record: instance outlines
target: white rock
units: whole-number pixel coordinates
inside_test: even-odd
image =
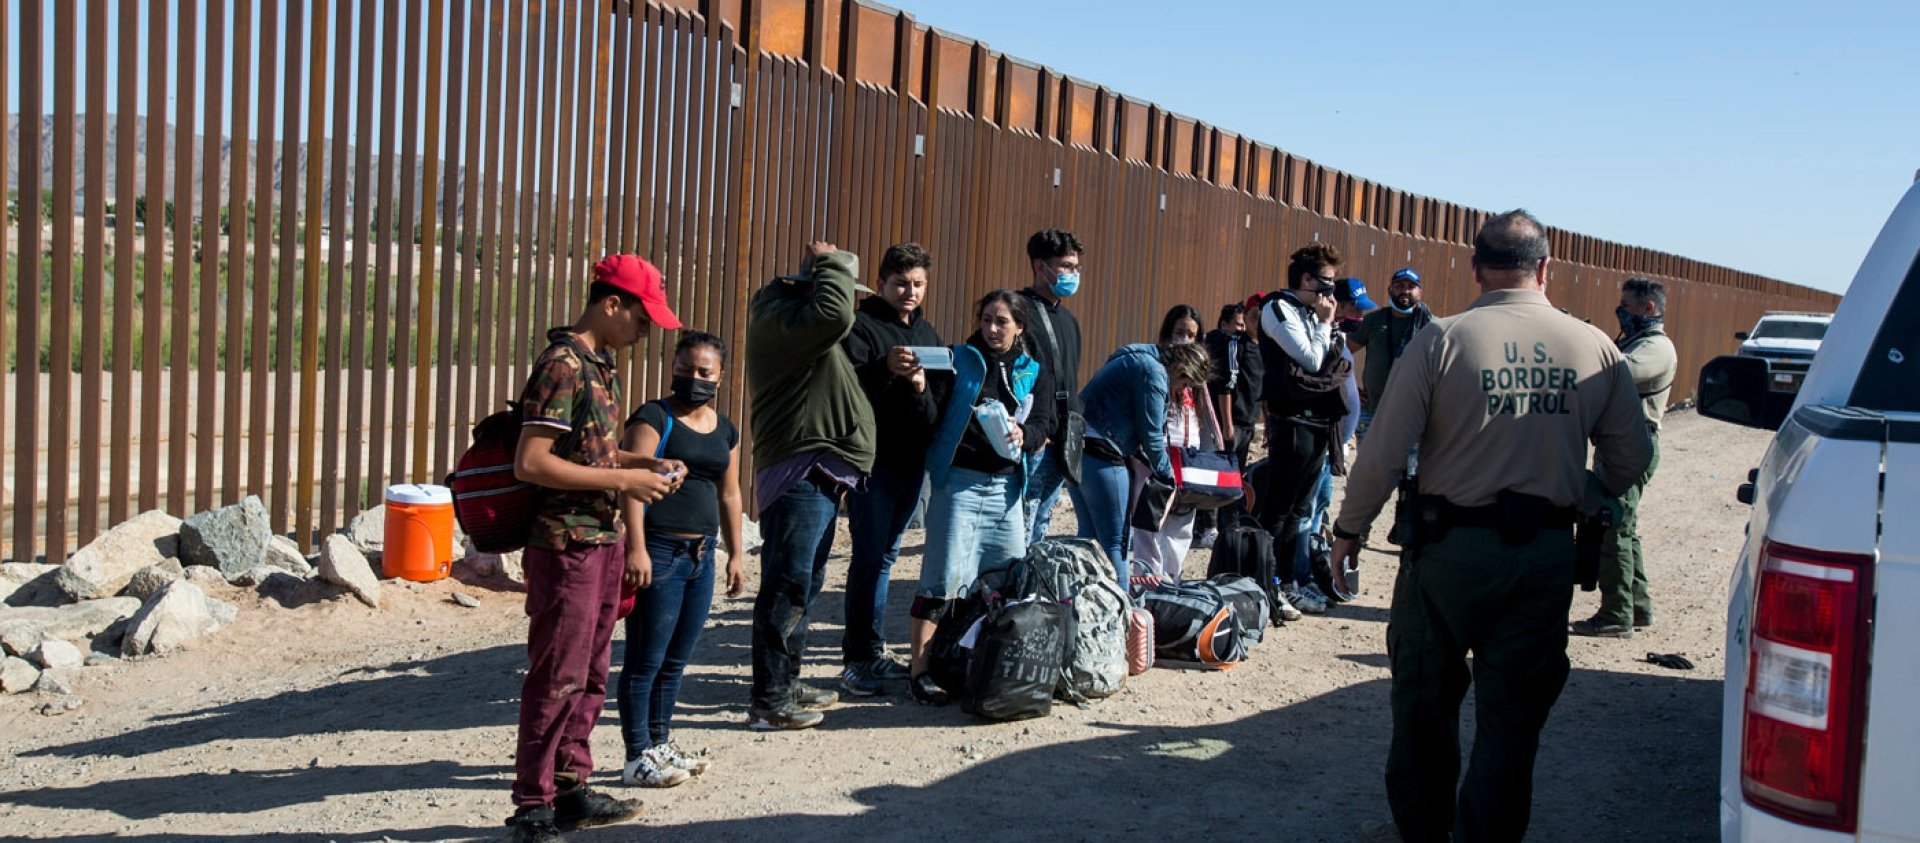
[[[178,553],[178,538],[183,522],[160,510],[150,510],[115,526],[72,555],[57,576],[57,582],[62,591],[75,601],[113,596],[123,589],[136,572],[161,563]]]
[[[91,638],[109,630],[116,624],[139,611],[142,602],[133,598],[114,597],[97,600],[92,600],[56,607],[0,607],[0,646],[15,655],[22,655],[46,639],[75,640]]]
[[[23,693],[31,689],[38,680],[41,672],[36,666],[22,658],[9,656],[0,661],[0,691],[9,694]]]
[[[743,553],[755,553],[763,544],[760,529],[754,520],[742,517],[742,533]]]
[[[200,587],[203,591],[215,587],[225,587],[229,584],[225,576],[218,570],[209,566],[191,565],[185,568],[183,579]]]
[[[174,651],[187,642],[217,631],[232,619],[232,605],[208,598],[200,588],[190,581],[183,580],[170,584],[144,606],[133,618],[121,643],[121,653],[127,656],[148,655],[163,655]]]
[[[122,596],[138,599],[144,603],[168,584],[184,577],[182,572],[168,569],[167,565],[154,565],[135,573],[121,592]]]
[[[344,535],[335,534],[327,536],[323,544],[319,568],[319,573],[322,579],[345,588],[369,606],[378,607],[380,603],[379,581],[364,555],[350,538]]]
[[[479,576],[486,577],[504,577],[516,583],[524,583],[523,551],[515,551],[504,554],[489,553],[469,550],[462,563]]]
[[[69,672],[64,670],[46,669],[41,672],[33,687],[34,691],[39,694],[53,696],[70,696],[75,693],[74,678]]]
[[[345,534],[363,554],[375,554],[383,551],[385,526],[385,511],[383,504],[365,510],[357,515],[350,521]]]
[[[77,667],[84,663],[84,657],[79,648],[63,640],[52,639],[43,641],[27,654],[27,658],[45,669],[51,669]]]
[[[58,587],[57,576],[63,566],[47,564],[23,563],[0,563],[0,603],[21,606],[54,606],[68,601]]]
[[[311,577],[314,573],[314,568],[307,560],[296,542],[284,536],[276,535],[269,540],[265,563],[266,567],[287,572],[303,578]]]

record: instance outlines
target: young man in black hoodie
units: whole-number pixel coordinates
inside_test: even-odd
[[[939,409],[928,389],[926,375],[909,347],[941,347],[941,337],[919,310],[926,296],[931,257],[917,242],[889,246],[881,263],[877,292],[860,302],[852,332],[841,342],[874,415],[876,438],[876,459],[866,487],[848,498],[849,526],[853,544],[846,597],[842,690],[852,696],[875,696],[883,693],[882,682],[908,679],[907,666],[886,652],[883,627],[890,575],[904,533],[920,500],[926,455]]]
[[[1066,482],[1079,483],[1078,455],[1084,430],[1078,395],[1080,387],[1081,332],[1076,316],[1064,306],[1064,300],[1078,292],[1084,245],[1070,232],[1049,228],[1032,235],[1026,245],[1033,281],[1018,293],[1028,299],[1031,313],[1026,337],[1029,350],[1053,382],[1054,420],[1045,447],[1027,459],[1025,501],[1030,545],[1045,538],[1054,506]]]

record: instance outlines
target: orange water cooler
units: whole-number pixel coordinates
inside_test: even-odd
[[[388,487],[385,494],[385,526],[382,564],[385,577],[427,582],[448,577],[451,565],[454,516],[451,490],[444,486],[421,484],[403,484]]]

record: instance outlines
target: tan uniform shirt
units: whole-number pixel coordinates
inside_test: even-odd
[[[1372,428],[1352,470],[1337,525],[1342,532],[1364,535],[1403,475],[1408,452],[1418,443],[1421,494],[1442,496],[1457,506],[1491,505],[1500,491],[1509,489],[1543,498],[1558,507],[1572,506],[1584,500],[1588,441],[1595,445],[1596,474],[1611,494],[1623,492],[1641,475],[1651,460],[1651,442],[1631,373],[1615,343],[1597,329],[1556,310],[1541,291],[1501,290],[1483,294],[1464,313],[1436,320],[1417,335],[1392,370]]]
[[[1659,429],[1677,371],[1677,351],[1670,338],[1658,327],[1643,332],[1628,340],[1622,349],[1635,383],[1636,389],[1644,404],[1644,416],[1655,431]]]

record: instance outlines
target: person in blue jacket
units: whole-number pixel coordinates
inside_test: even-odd
[[[926,514],[926,545],[919,586],[911,608],[910,694],[921,704],[941,705],[949,699],[928,674],[928,644],[947,603],[961,595],[981,572],[1003,569],[1027,552],[1027,527],[1022,503],[1026,482],[1026,456],[1038,451],[1053,426],[1054,402],[1034,398],[1052,395],[1051,377],[1027,351],[1024,337],[1030,311],[1018,295],[1005,289],[988,293],[975,307],[979,327],[966,343],[952,347],[953,371],[928,379],[942,412],[926,459],[931,491]]]
[[[1132,574],[1129,556],[1130,514],[1134,504],[1129,462],[1135,463],[1149,478],[1169,487],[1175,481],[1166,442],[1166,416],[1169,394],[1206,383],[1211,369],[1211,360],[1201,344],[1131,344],[1115,351],[1080,392],[1087,428],[1081,483],[1072,488],[1074,510],[1079,516],[1079,536],[1096,540],[1116,568],[1116,581],[1125,588]]]

